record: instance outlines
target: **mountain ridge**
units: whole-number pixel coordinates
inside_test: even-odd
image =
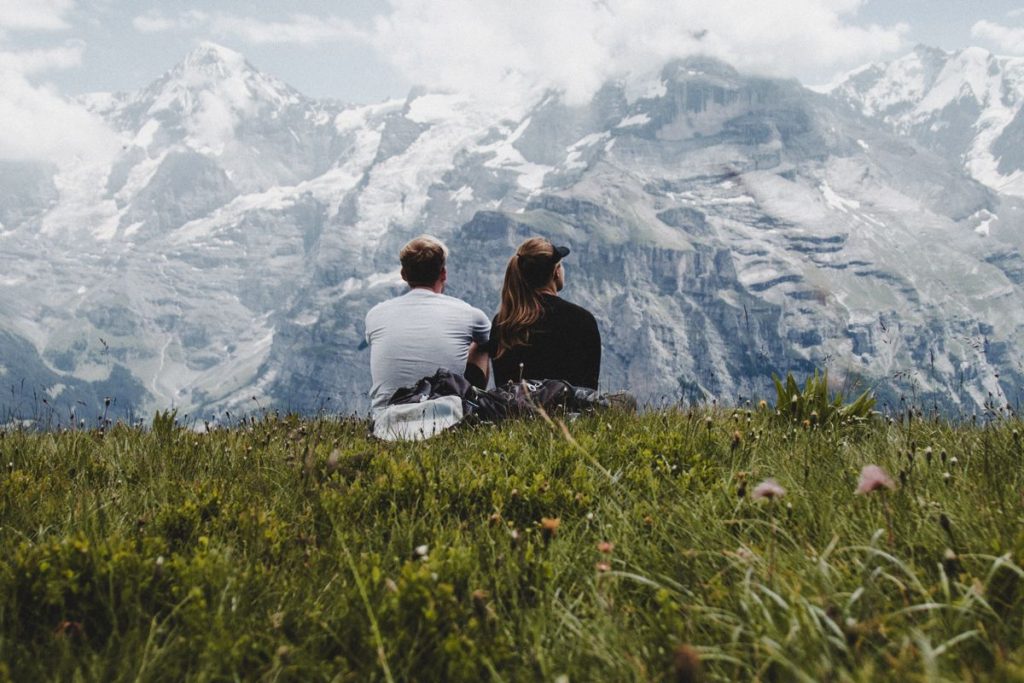
[[[369,370],[360,327],[368,306],[402,290],[395,255],[403,242],[422,231],[436,232],[452,246],[450,291],[491,312],[508,253],[529,233],[560,238],[573,246],[566,296],[596,312],[605,340],[604,387],[632,389],[645,401],[730,399],[770,393],[770,373],[828,366],[848,383],[874,387],[892,405],[907,393],[954,409],[976,409],[995,396],[1008,401],[1021,386],[1021,249],[1019,203],[966,176],[961,161],[851,106],[849,98],[812,92],[791,81],[749,77],[707,57],[673,61],[645,84],[608,82],[586,106],[568,106],[555,92],[504,114],[459,94],[415,90],[404,99],[364,107],[317,102],[280,88],[256,105],[245,105],[269,82],[240,56],[205,46],[139,94],[93,99],[95,108],[123,132],[125,147],[109,167],[61,171],[52,191],[7,193],[0,215],[19,217],[0,231],[1,298],[19,302],[19,308],[0,308],[0,327],[37,349],[35,382],[58,402],[114,375],[139,410],[174,406],[194,411],[246,411],[257,403],[307,410],[364,410]],[[213,110],[229,113],[217,145],[195,132],[206,116],[200,93],[218,92]],[[230,93],[204,80],[210,74],[235,85]]]

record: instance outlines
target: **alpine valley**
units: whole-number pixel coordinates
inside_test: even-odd
[[[58,166],[0,160],[0,422],[38,414],[40,405],[91,419],[111,397],[110,415],[144,416],[169,407],[201,417],[265,409],[366,413],[369,376],[362,317],[371,305],[404,290],[396,265],[399,246],[422,231],[437,234],[451,246],[448,292],[493,313],[507,258],[525,236],[541,234],[571,246],[564,297],[594,311],[603,335],[602,389],[629,389],[646,403],[771,397],[771,372],[806,375],[821,367],[848,390],[873,389],[893,409],[902,399],[965,414],[1018,401],[1024,384],[1024,259],[1024,63],[971,48],[954,54],[922,47],[890,63],[862,67],[826,89],[741,74],[719,61],[695,57],[666,64],[659,72],[606,84],[586,105],[569,105],[557,92],[503,105],[449,93],[413,90],[406,99],[360,107],[311,99],[252,67],[240,54],[206,43],[141,92],[81,98],[123,141],[113,159],[87,159]]]

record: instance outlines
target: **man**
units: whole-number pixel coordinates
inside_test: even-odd
[[[440,240],[428,235],[423,235],[408,242],[400,251],[401,277],[411,288],[404,294],[376,305],[366,315],[366,340],[370,347],[370,364],[372,383],[370,394],[372,415],[376,418],[397,389],[410,386],[441,369],[464,375],[479,387],[486,384],[488,369],[487,347],[491,323],[483,312],[456,298],[443,294],[447,278],[446,262],[449,251]]]
[[[586,310],[559,297],[565,277],[562,259],[570,253],[567,247],[554,245],[544,238],[532,238],[523,242],[509,261],[501,294],[501,304],[493,323],[493,332],[489,346],[497,384],[524,379],[560,379],[576,386],[597,389],[601,363],[601,343],[599,330],[594,316]]]

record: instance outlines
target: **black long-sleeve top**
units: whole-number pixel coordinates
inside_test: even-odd
[[[585,309],[553,295],[543,294],[542,298],[543,314],[529,331],[528,343],[508,350],[499,358],[495,358],[498,348],[498,331],[493,321],[489,350],[493,363],[495,382],[499,386],[510,380],[518,381],[520,377],[520,363],[522,363],[522,379],[560,379],[576,386],[597,389],[600,371],[601,353],[600,333],[594,316]]]

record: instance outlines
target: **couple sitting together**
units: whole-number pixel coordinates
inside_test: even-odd
[[[407,243],[400,252],[401,276],[411,289],[407,293],[374,306],[366,315],[366,340],[369,345],[372,382],[370,394],[372,415],[377,422],[399,390],[409,388],[441,369],[463,377],[479,389],[486,388],[491,364],[496,386],[523,380],[562,380],[573,386],[597,390],[601,355],[600,334],[593,314],[558,297],[566,279],[562,260],[570,250],[539,237],[523,241],[507,265],[499,309],[492,323],[482,311],[456,298],[445,295],[447,247],[435,237],[421,236]]]

